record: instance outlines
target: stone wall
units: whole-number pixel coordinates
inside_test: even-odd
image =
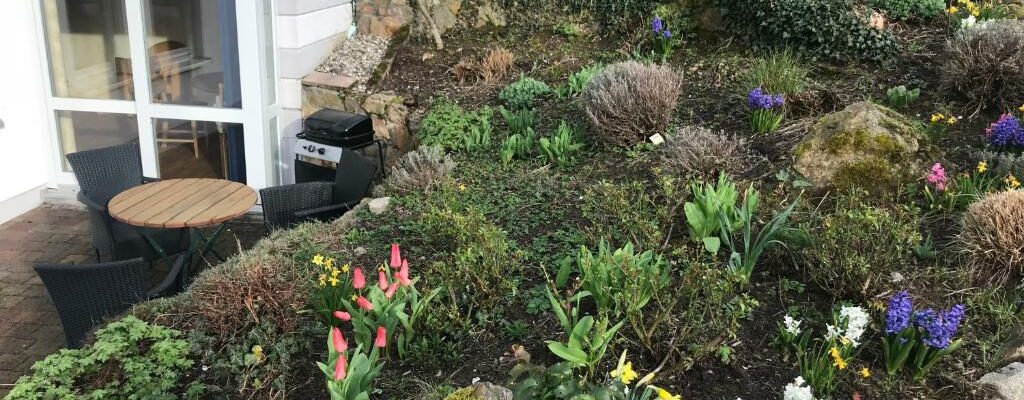
[[[412,26],[416,35],[430,36],[424,23],[420,23],[421,17],[418,8],[414,7],[411,0],[361,0],[357,8],[357,29],[360,34],[370,34],[386,38],[396,37],[405,26]],[[507,13],[493,0],[418,0],[425,2],[426,7],[439,31],[442,35],[460,27],[484,28],[490,26],[497,27],[506,26]]]
[[[385,162],[389,167],[403,154],[411,150],[415,144],[410,128],[410,120],[413,114],[402,96],[390,91],[371,93],[365,93],[349,90],[355,81],[350,78],[321,73],[312,73],[302,81],[302,113],[303,119],[321,108],[331,108],[354,113],[367,115],[371,117],[376,138],[386,143],[387,147]],[[368,148],[368,155],[376,156],[376,148]]]

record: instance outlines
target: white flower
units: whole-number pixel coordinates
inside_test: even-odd
[[[838,327],[827,323],[826,328],[825,340],[831,340],[836,339],[842,335],[842,330]]]
[[[798,376],[793,383],[788,384],[785,388],[783,400],[815,400],[810,387],[806,385],[806,383],[803,378]]]
[[[975,26],[977,22],[975,16],[971,15],[969,17],[962,20],[961,21],[961,28],[966,29],[967,29],[971,28]]]
[[[800,326],[802,322],[801,320],[796,320],[787,314],[784,318],[785,331],[794,336],[799,335],[801,331]]]
[[[868,324],[870,323],[870,316],[863,308],[855,306],[845,306],[840,309],[840,318],[846,322],[846,328],[843,337],[850,341],[854,347],[859,345],[859,340],[864,333]]]

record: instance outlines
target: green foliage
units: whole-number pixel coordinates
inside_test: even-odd
[[[895,38],[889,31],[873,28],[855,13],[853,0],[820,1],[816,0],[716,0],[718,6],[723,9],[723,17],[730,28],[737,32],[742,32],[748,41],[756,47],[765,48],[789,47],[819,57],[829,59],[861,59],[881,61],[887,59],[897,51],[898,45]],[[754,25],[751,21],[759,21]]]
[[[509,129],[511,134],[518,134],[522,136],[525,136],[533,130],[535,126],[536,111],[532,109],[511,110],[513,111],[506,110],[504,107],[499,108],[499,112],[504,119]]]
[[[517,158],[526,159],[533,153],[537,139],[535,134],[532,128],[527,128],[525,134],[511,134],[503,143],[500,152],[500,157],[503,163],[507,165],[512,159]]]
[[[865,204],[866,194],[862,192],[851,192],[836,199],[835,209],[815,215],[801,226],[814,241],[809,248],[796,252],[804,257],[804,266],[810,279],[824,289],[838,297],[850,298],[854,297],[869,298],[888,289],[893,285],[892,273],[898,271],[905,275],[913,273],[911,251],[923,239],[918,230],[918,217],[915,211],[899,208],[889,209]]]
[[[653,11],[660,1],[656,0],[569,0],[565,2],[573,9],[579,11],[585,11],[592,15],[594,19],[612,31],[617,33],[634,32],[638,26],[644,26]]]
[[[596,322],[593,316],[584,316],[573,326],[572,330],[567,332],[567,342],[546,341],[548,348],[552,353],[574,366],[587,369],[586,377],[595,376],[596,368],[603,358],[608,346],[624,322],[620,322],[609,328],[609,322],[607,318],[602,318]]]
[[[573,364],[568,362],[561,362],[548,367],[536,366],[525,363],[521,363],[515,366],[511,373],[514,385],[512,389],[513,393],[513,400],[533,400],[537,399],[566,400],[586,397],[590,393],[589,389],[576,375]]]
[[[736,215],[740,221],[742,237],[742,248],[738,248],[731,236],[727,233],[733,222],[724,213],[718,214],[721,225],[722,239],[730,249],[731,253],[728,263],[729,270],[735,274],[742,285],[748,284],[754,269],[762,253],[772,244],[785,244],[776,238],[787,233],[788,219],[797,203],[795,202],[781,212],[775,215],[758,233],[756,238],[753,234],[754,217],[758,206],[759,198],[758,192],[751,186],[745,191],[743,205],[737,209]]]
[[[477,111],[477,123],[471,126],[469,133],[465,137],[464,148],[468,151],[474,151],[490,147],[492,130],[491,126],[490,119],[493,114],[489,107],[485,107]]]
[[[642,248],[656,248],[662,246],[665,236],[665,227],[671,224],[673,204],[665,203],[640,181],[633,181],[617,184],[607,181],[601,181],[585,189],[582,210],[586,219],[593,222],[588,237],[592,238],[592,243],[608,237],[615,244],[633,243]],[[671,199],[682,199],[682,193],[669,192],[665,197]],[[673,186],[669,190],[676,190]]]
[[[670,282],[668,266],[661,257],[656,255],[651,250],[636,254],[632,244],[627,244],[623,247],[612,251],[606,242],[601,241],[596,255],[585,247],[580,248],[574,267],[579,274],[581,292],[579,296],[592,298],[596,302],[598,314],[618,318],[625,317],[631,320],[638,320],[645,307],[657,293],[669,286]],[[570,265],[566,263],[563,268]]]
[[[941,0],[869,0],[868,3],[871,7],[884,11],[889,18],[895,20],[905,20],[913,18],[920,19],[925,19],[937,16],[942,13],[946,6],[945,1]]]
[[[578,128],[575,126],[571,126],[563,120],[559,126],[558,130],[550,138],[543,138],[539,139],[539,148],[542,155],[551,163],[563,168],[570,166],[575,163],[575,158],[574,154],[583,148],[584,144],[579,139]]]
[[[361,345],[353,349],[336,349],[330,338],[328,338],[328,363],[317,362],[317,366],[325,376],[327,388],[331,400],[369,400],[373,389],[373,383],[385,364],[380,361],[379,348],[373,347],[368,355]],[[341,366],[345,371],[345,377],[335,377],[335,369],[342,360],[346,363]]]
[[[603,70],[604,66],[601,64],[595,64],[584,67],[578,71],[570,75],[565,83],[557,88],[557,93],[560,98],[566,99],[575,98],[582,94],[587,85],[591,80]]]
[[[766,56],[755,59],[744,77],[742,89],[744,97],[751,88],[761,87],[768,93],[779,93],[789,96],[798,94],[804,91],[808,83],[809,70],[794,52],[788,48],[780,51],[771,51]]]
[[[886,93],[887,97],[887,103],[894,108],[905,108],[912,103],[916,102],[920,95],[920,89],[916,88],[912,90],[908,90],[906,86],[902,85],[888,89]]]
[[[6,399],[54,399],[61,398],[104,399],[176,399],[182,397],[196,398],[204,392],[204,386],[198,382],[187,383],[183,380],[192,370],[193,362],[187,358],[189,346],[178,331],[156,325],[152,325],[132,316],[128,316],[96,331],[96,343],[81,349],[64,349],[35,364],[31,375],[20,378]]]
[[[520,79],[510,84],[499,93],[499,99],[508,107],[513,110],[533,109],[536,98],[552,93],[552,89],[545,83],[529,77],[522,75]]]
[[[684,209],[690,240],[699,243],[703,243],[705,250],[713,254],[718,253],[721,245],[720,235],[729,235],[741,226],[742,222],[735,206],[738,198],[738,193],[735,183],[731,182],[725,174],[720,174],[717,184],[705,183],[694,183],[690,186],[694,201],[685,203]]]
[[[489,137],[491,128],[489,119],[492,113],[491,109],[487,107],[474,112],[464,110],[460,105],[442,98],[435,104],[426,115],[421,123],[418,135],[421,144],[427,146],[435,146],[454,151],[475,149],[478,142],[482,141],[485,135]],[[475,138],[467,138],[475,135]]]

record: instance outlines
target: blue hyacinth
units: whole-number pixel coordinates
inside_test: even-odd
[[[670,30],[666,29],[663,31],[663,35],[666,39],[670,39],[672,38],[672,34]]]
[[[888,336],[898,334],[910,326],[913,307],[912,299],[907,291],[902,291],[892,297],[886,311],[885,332]]]
[[[938,312],[930,308],[919,312],[915,314],[915,325],[921,329],[926,335],[921,341],[930,347],[940,349],[944,349],[948,347],[956,334],[958,328],[964,314],[964,306],[959,304],[944,312]]]
[[[986,131],[990,143],[996,146],[1004,146],[1011,145],[1020,146],[1024,145],[1024,129],[1021,128],[1020,122],[1016,117],[1010,114],[1003,114],[998,120],[990,125]]]
[[[783,106],[785,103],[783,95],[779,94],[774,95],[767,93],[765,93],[761,87],[757,87],[748,93],[748,107],[753,110],[767,110]]]
[[[652,21],[652,32],[655,34],[662,34],[662,33],[664,29],[664,22],[659,16],[655,16]]]

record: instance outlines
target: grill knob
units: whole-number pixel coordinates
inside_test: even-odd
[[[314,152],[316,146],[310,145],[306,147],[307,151],[311,153]]]
[[[317,151],[318,154],[323,155],[326,153],[326,149],[324,148],[319,148]]]

